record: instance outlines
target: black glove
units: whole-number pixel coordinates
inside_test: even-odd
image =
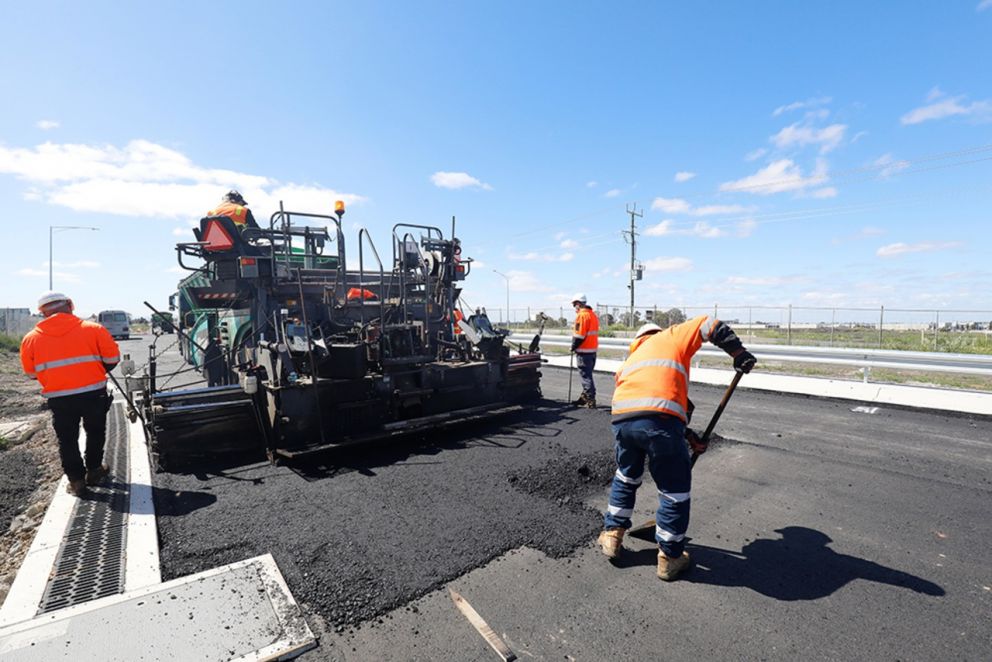
[[[572,341],[571,348],[571,352],[575,352],[583,342],[583,339],[577,338],[573,338]]]
[[[685,427],[685,437],[692,451],[697,455],[705,453],[708,448],[708,441],[704,442],[691,428]]]
[[[744,373],[749,373],[756,363],[756,357],[745,349],[735,355],[733,363],[735,370]]]

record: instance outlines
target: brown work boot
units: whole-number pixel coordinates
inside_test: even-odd
[[[66,489],[68,494],[78,497],[84,497],[87,493],[86,480],[81,478],[76,480],[69,480]]]
[[[625,529],[618,527],[602,530],[598,538],[598,542],[601,546],[602,552],[610,559],[614,559],[618,558],[622,549],[622,541],[625,533]]]
[[[86,485],[93,486],[99,485],[109,474],[109,466],[105,463],[94,469],[89,470],[86,472],[85,481]]]
[[[596,401],[595,396],[587,396],[584,406],[591,409],[596,409]]]
[[[680,557],[676,558],[668,557],[663,551],[659,550],[658,557],[657,576],[664,581],[671,581],[690,566],[690,558],[688,552],[684,552]]]
[[[584,407],[588,401],[588,397],[586,393],[582,393],[577,400],[573,401],[572,404],[579,407]]]

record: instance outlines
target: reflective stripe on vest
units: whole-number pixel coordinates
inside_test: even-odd
[[[230,218],[236,225],[244,225],[247,223],[246,214],[246,207],[232,203],[224,203],[216,208],[208,212],[206,216],[222,216]]]
[[[86,386],[71,389],[67,389],[56,391],[43,392],[42,395],[46,398],[61,397],[99,390],[106,388],[107,379],[102,380],[102,381]]]
[[[35,367],[36,374],[49,369],[93,361],[104,362],[103,358],[97,355],[86,355],[50,361],[38,364]],[[116,362],[116,358],[112,361],[108,360],[107,363]]]
[[[622,366],[618,378],[623,379],[633,372],[640,369],[648,367],[668,367],[678,371],[688,380],[688,375],[683,365],[676,361],[671,359],[649,359],[638,361],[631,364]]]
[[[659,398],[636,398],[625,400],[614,400],[612,404],[612,411],[614,415],[635,411],[656,411],[660,413],[672,413],[685,420],[686,416],[684,408],[677,402],[670,400]]]

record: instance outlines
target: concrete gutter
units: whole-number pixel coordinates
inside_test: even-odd
[[[992,393],[913,386],[883,384],[819,378],[764,374],[759,371],[745,376],[741,383],[742,388],[851,400],[877,405],[891,405],[992,416]],[[697,383],[725,386],[729,384],[733,376],[733,371],[704,368],[691,368],[690,381]],[[596,372],[614,373],[622,364],[621,360],[597,358]],[[568,368],[569,357],[550,356],[546,358],[549,365]]]

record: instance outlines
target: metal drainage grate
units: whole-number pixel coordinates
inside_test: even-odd
[[[111,471],[104,485],[90,488],[90,494],[84,499],[78,500],[54,565],[53,575],[47,585],[38,612],[42,614],[121,592],[124,584],[124,555],[126,544],[126,526],[129,503],[128,456],[128,434],[122,406],[115,403],[108,415],[105,460]]]

